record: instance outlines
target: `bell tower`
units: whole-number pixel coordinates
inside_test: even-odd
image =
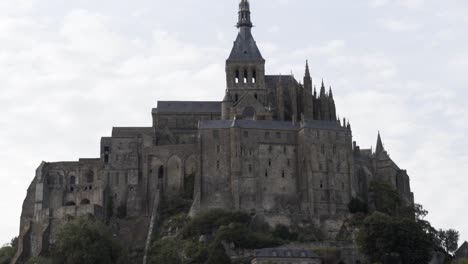
[[[234,109],[241,113],[244,109],[236,109],[236,107],[241,100],[247,100],[254,101],[258,110],[262,107],[267,105],[267,95],[265,87],[265,60],[262,56],[260,51],[252,35],[252,30],[253,26],[251,18],[250,4],[248,0],[241,0],[239,6],[237,27],[238,29],[238,34],[231,52],[226,62],[226,79],[227,87],[226,92],[232,100]],[[235,116],[240,117],[238,112]]]

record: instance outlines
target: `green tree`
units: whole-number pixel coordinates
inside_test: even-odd
[[[370,190],[374,196],[375,206],[377,211],[391,215],[396,215],[401,205],[401,199],[399,194],[397,190],[395,190],[392,186],[387,183],[375,181],[370,184]]]
[[[446,252],[451,254],[455,252],[458,248],[459,234],[459,232],[453,229],[445,230],[440,229],[438,232],[438,240],[440,244],[440,245]]]
[[[28,264],[53,264],[52,260],[47,258],[41,257],[34,257],[30,259],[25,263]]]
[[[14,256],[17,250],[17,246],[18,240],[17,238],[13,238],[10,243],[7,244],[0,248],[0,264],[10,264],[10,263]]]
[[[467,258],[463,258],[461,259],[456,260],[452,263],[455,264],[468,264],[468,260]]]
[[[93,264],[97,263],[102,264],[111,264],[118,263],[119,259],[123,257],[122,248],[114,241],[110,232],[106,226],[100,222],[92,219],[80,218],[69,222],[62,227],[58,233],[56,243],[53,251],[51,252],[55,263],[80,264]]]
[[[169,264],[182,264],[182,257],[181,252],[183,242],[175,238],[169,238],[167,237],[162,239],[155,242],[152,246],[150,253],[149,263],[152,264],[162,263]]]
[[[432,241],[430,236],[424,230],[416,221],[406,218],[393,217],[378,212],[369,216],[365,219],[363,227],[360,229],[357,240],[361,249],[366,255],[370,257],[372,261],[379,262],[387,255],[396,253],[400,255],[403,264],[412,264],[427,263],[431,258]]]

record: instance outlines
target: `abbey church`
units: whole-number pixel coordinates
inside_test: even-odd
[[[337,109],[331,88],[326,87],[323,81],[315,88],[307,62],[303,80],[297,80],[291,75],[267,75],[265,68],[266,61],[253,37],[249,0],[241,0],[239,7],[237,28],[238,34],[231,52],[226,61],[226,76],[225,97],[216,102],[196,101],[159,101],[152,111],[152,127],[113,127],[111,136],[101,138],[99,158],[84,158],[74,162],[43,162],[38,168],[29,188],[23,205],[18,252],[13,263],[22,263],[30,257],[42,254],[55,239],[58,230],[69,217],[76,217],[90,214],[111,224],[116,236],[128,243],[143,250],[152,234],[161,199],[174,199],[179,197],[194,200],[190,211],[192,216],[211,209],[239,210],[256,214],[272,225],[310,221],[323,228],[332,240],[340,228],[340,222],[349,212],[348,205],[354,197],[373,207],[373,200],[369,190],[370,183],[375,180],[387,182],[397,190],[407,205],[414,204],[408,173],[399,168],[386,151],[379,134],[375,150],[361,149],[353,139],[351,125],[345,120],[337,119]]]

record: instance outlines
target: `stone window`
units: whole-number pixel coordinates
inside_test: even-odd
[[[70,178],[70,185],[76,185],[76,178],[73,174]]]
[[[243,134],[244,137],[247,138],[248,138],[249,134],[248,131],[244,131]]]
[[[265,170],[265,177],[268,177],[268,172],[269,171]]]
[[[161,165],[158,169],[158,179],[163,179],[164,175],[164,167],[162,166]]]
[[[240,79],[240,73],[238,69],[235,71],[235,83],[238,84]]]
[[[213,137],[214,139],[218,139],[219,137],[219,130],[213,130]]]
[[[237,94],[235,94],[235,101],[237,102],[239,99],[239,95]]]
[[[320,131],[316,131],[316,135],[317,139],[320,139]]]
[[[94,172],[91,170],[89,170],[86,175],[87,183],[91,183],[94,182]]]
[[[287,159],[287,166],[290,167],[290,159]]]
[[[121,173],[117,172],[115,174],[115,184],[118,185],[120,184],[120,174]]]
[[[281,139],[281,132],[276,132],[276,137],[277,139]]]
[[[283,169],[282,174],[282,178],[285,178],[285,171]]]
[[[271,155],[272,151],[272,146],[270,145],[268,149],[268,150]]]
[[[268,166],[271,167],[272,162],[270,158],[268,161]]]
[[[217,169],[220,169],[220,162],[221,161],[217,160],[216,165]]]
[[[270,132],[265,132],[265,139],[269,139],[270,137]]]
[[[243,81],[244,83],[248,83],[248,73],[246,69],[244,71]]]
[[[321,146],[321,153],[324,154],[325,154],[325,146],[323,143]]]
[[[256,92],[254,95],[254,98],[258,100],[258,96]]]
[[[110,147],[109,146],[105,146],[104,149],[104,163],[107,164],[109,163],[110,149]]]
[[[323,189],[323,181],[320,181],[320,189]]]
[[[257,73],[256,75],[256,70],[253,70],[252,75],[252,83],[256,84],[254,83],[256,83]]]
[[[216,148],[218,155],[220,152],[220,145],[217,145]]]
[[[249,173],[253,172],[252,171],[252,166],[253,165],[249,164],[248,169],[249,169]]]
[[[323,167],[322,163],[319,163],[319,170],[322,170],[323,168]]]
[[[335,145],[333,145],[333,154],[336,154],[337,152],[337,146]]]

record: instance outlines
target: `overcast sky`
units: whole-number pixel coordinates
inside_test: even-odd
[[[98,157],[100,136],[110,136],[112,126],[151,126],[151,110],[158,100],[222,100],[225,88],[224,64],[235,38],[238,0],[176,0],[172,1],[150,0],[0,0],[0,207],[1,211],[0,244],[18,235],[21,206],[28,187],[41,161],[59,161]],[[468,154],[467,90],[468,80],[468,2],[464,0],[251,0],[254,35],[265,59],[268,74],[294,74],[299,80],[303,77],[305,60],[309,61],[315,85],[324,78],[326,85],[333,85],[339,116],[351,119],[354,138],[363,149],[375,146],[377,131],[381,131],[385,146],[394,160],[409,172],[416,201],[430,211],[429,219],[436,228],[454,228],[461,231],[463,240],[468,239]]]

